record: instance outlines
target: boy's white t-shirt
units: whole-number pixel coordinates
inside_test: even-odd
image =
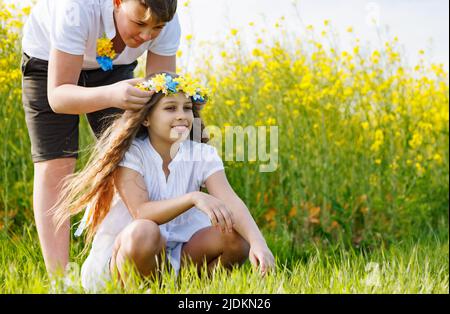
[[[39,0],[32,10],[30,15],[25,24],[23,32],[22,45],[23,52],[33,57],[48,61],[51,49],[54,48],[70,54],[84,56],[82,69],[96,69],[101,68],[96,60],[97,40],[105,35],[112,40],[116,34],[113,13],[113,0]],[[112,63],[116,65],[132,63],[147,50],[159,55],[166,56],[175,55],[179,47],[181,32],[178,16],[176,13],[174,18],[165,26],[157,38],[143,44],[137,48],[125,47],[124,51],[116,56]]]

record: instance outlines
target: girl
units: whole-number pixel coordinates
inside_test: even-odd
[[[155,92],[150,102],[138,111],[127,111],[113,123],[98,142],[86,167],[78,174],[71,176],[64,186],[61,200],[55,208],[59,224],[73,214],[77,213],[90,203],[84,219],[88,224],[88,242],[94,237],[90,253],[82,267],[82,285],[89,290],[98,290],[116,269],[119,277],[125,283],[124,263],[130,260],[142,276],[156,275],[161,255],[165,254],[176,273],[191,259],[199,269],[205,261],[210,271],[219,263],[229,270],[233,265],[242,264],[248,256],[252,264],[259,267],[263,275],[274,266],[274,258],[263,237],[247,208],[230,186],[225,175],[223,164],[215,148],[206,144],[207,139],[194,139],[194,118],[199,118],[197,105],[205,104],[207,98],[203,89],[193,80],[162,72],[138,87]],[[204,183],[209,194],[198,191]],[[204,128],[201,124],[201,134]]]
[[[134,88],[136,80],[132,80],[138,57],[147,52],[146,72],[175,71],[176,66],[175,57],[180,38],[180,27],[176,13],[177,0],[39,0],[33,8],[24,28],[22,43],[23,104],[28,131],[31,143],[31,155],[34,166],[34,178],[33,201],[35,219],[47,271],[51,274],[67,265],[69,254],[69,220],[57,233],[51,217],[46,214],[56,201],[59,194],[59,184],[64,176],[74,172],[78,147],[78,130],[79,114],[86,114],[94,134],[98,137],[110,121],[104,117],[112,113],[118,113],[126,109],[138,110],[149,101],[152,93]],[[104,71],[102,60],[105,52],[111,63]]]

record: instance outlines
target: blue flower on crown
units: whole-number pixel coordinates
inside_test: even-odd
[[[175,93],[177,92],[177,88],[179,84],[178,82],[174,81],[173,80],[172,76],[168,75],[166,77],[166,84],[167,88],[170,92]]]
[[[198,94],[193,95],[192,97],[195,102],[205,102],[205,100],[201,95],[197,93]]]

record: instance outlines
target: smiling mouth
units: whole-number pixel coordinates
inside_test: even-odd
[[[189,130],[187,126],[174,126],[173,125],[172,130],[175,130],[176,132],[183,133]]]

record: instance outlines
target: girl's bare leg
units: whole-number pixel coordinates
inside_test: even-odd
[[[69,218],[58,231],[53,222],[53,217],[47,213],[49,209],[53,207],[57,200],[60,192],[60,184],[63,178],[74,171],[76,160],[75,158],[63,158],[42,162],[34,163],[34,177],[33,202],[34,216],[39,237],[41,247],[47,271],[50,276],[58,272],[63,272],[69,260],[70,228],[70,220]]]
[[[157,275],[158,265],[162,261],[162,257],[165,247],[165,239],[160,233],[159,226],[155,223],[149,220],[135,220],[126,227],[117,237],[114,246],[110,266],[111,274],[117,270],[122,284],[126,284],[128,276],[125,269],[126,261],[131,262],[140,275],[147,277]]]
[[[186,266],[189,260],[193,261],[199,271],[200,271],[205,260],[208,266],[208,272],[211,272],[219,263],[227,269],[231,269],[235,265],[242,265],[248,257],[250,247],[246,240],[239,235],[234,229],[232,233],[223,233],[216,227],[207,227],[195,233],[188,242],[183,245],[181,256],[182,262],[182,266]]]

